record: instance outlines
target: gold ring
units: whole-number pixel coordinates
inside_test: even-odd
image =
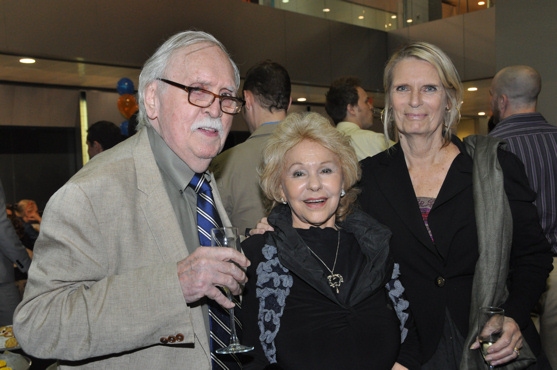
[[[517,356],[518,358],[520,354],[520,351],[516,346],[513,351],[514,351]]]

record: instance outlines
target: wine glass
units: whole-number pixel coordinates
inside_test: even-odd
[[[240,250],[240,239],[238,233],[238,229],[235,227],[225,227],[221,228],[215,228],[211,229],[211,240],[212,246],[235,248],[236,250]],[[244,353],[253,350],[255,347],[242,345],[237,337],[235,321],[234,320],[234,308],[229,308],[230,320],[230,324],[231,334],[229,346],[223,348],[217,349],[216,353],[221,354]],[[228,299],[232,301],[232,295],[230,291],[227,287],[222,287],[227,295]]]
[[[478,333],[478,337],[481,347],[481,351],[484,358],[488,355],[487,351],[489,347],[497,341],[501,336],[503,329],[504,317],[505,313],[504,309],[496,307],[488,306],[488,307],[479,307]],[[486,361],[490,370],[495,369],[492,365]]]

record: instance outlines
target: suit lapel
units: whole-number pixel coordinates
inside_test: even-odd
[[[373,173],[380,190],[407,228],[414,236],[418,240],[429,249],[436,254],[438,254],[424,224],[405,161],[403,153],[399,144],[391,151],[390,155],[383,157],[377,171]]]
[[[433,235],[438,245],[438,249],[441,256],[446,259],[450,251],[451,240],[458,231],[456,230],[462,225],[451,222],[446,216],[442,216],[447,214],[448,210],[441,210],[442,207],[451,207],[453,213],[458,211],[453,207],[458,207],[458,203],[447,204],[464,191],[466,191],[472,187],[471,175],[472,167],[472,161],[470,157],[462,153],[455,158],[449,170],[431,211],[430,218],[430,225],[432,228]]]
[[[142,211],[146,222],[155,240],[161,254],[165,262],[176,262],[186,257],[188,252],[177,220],[164,185],[162,177],[151,149],[146,128],[139,133],[141,136],[137,139],[137,144],[133,150],[133,154],[135,162],[138,189],[138,204]]]
[[[434,209],[442,205],[463,191],[471,186],[472,159],[462,152],[462,148],[458,145],[461,152],[454,160],[448,172],[434,205]]]
[[[424,224],[404,158],[402,150],[397,146],[397,150],[392,152],[392,155],[382,158],[381,165],[374,175],[381,191],[385,194],[386,198],[402,221],[417,240],[437,255],[444,259],[449,250],[445,250],[442,254],[431,239]],[[435,214],[435,209],[441,206],[471,186],[471,159],[466,156],[459,155],[455,159],[448,172],[446,178],[431,210],[431,214]],[[444,223],[442,232],[438,237],[455,234],[450,231],[454,225]],[[457,141],[456,144],[462,152],[462,148]],[[435,229],[432,236],[436,238]]]

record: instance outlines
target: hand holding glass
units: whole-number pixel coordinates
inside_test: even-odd
[[[238,229],[234,227],[226,227],[222,228],[215,228],[211,229],[211,236],[212,246],[235,248],[236,250],[240,251],[240,239],[238,233]],[[230,317],[230,321],[231,337],[229,346],[216,350],[216,353],[221,354],[241,353],[251,351],[255,347],[245,346],[240,343],[236,333],[236,328],[234,318],[234,308],[229,309]],[[229,299],[232,301],[232,295],[230,291],[227,287],[223,287]]]
[[[502,334],[505,314],[504,309],[496,307],[480,307],[479,311],[478,328],[478,339],[480,343],[482,354],[484,358],[488,355],[487,350],[493,344],[500,338]],[[495,369],[492,365],[488,363],[489,369]]]

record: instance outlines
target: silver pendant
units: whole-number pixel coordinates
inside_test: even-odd
[[[328,281],[330,286],[334,289],[336,289],[336,292],[338,295],[339,291],[340,284],[343,283],[343,279],[342,275],[338,274],[332,274],[327,276]]]

